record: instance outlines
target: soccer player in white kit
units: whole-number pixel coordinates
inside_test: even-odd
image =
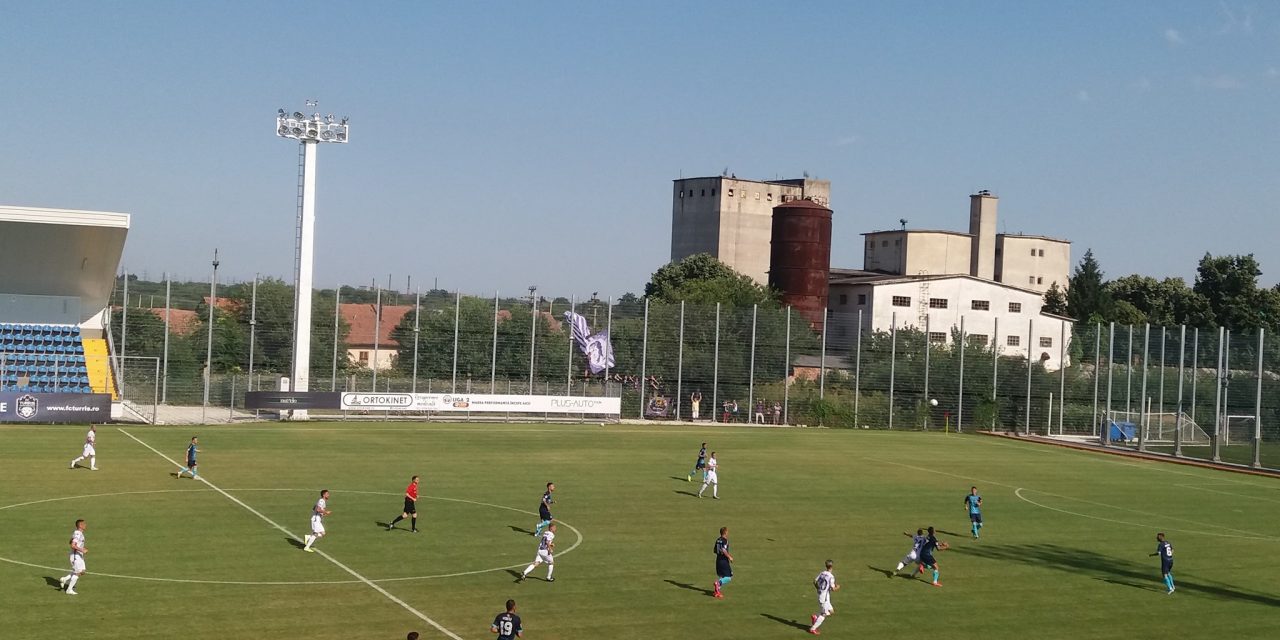
[[[323,523],[323,518],[331,514],[331,511],[327,509],[327,502],[329,498],[329,492],[327,489],[320,492],[320,497],[314,506],[311,515],[311,534],[304,536],[304,551],[311,552],[316,551],[311,547],[317,540],[325,535],[325,529]]]
[[[96,452],[95,448],[96,436],[96,427],[91,425],[85,439],[81,456],[71,461],[70,468],[74,469],[79,462],[87,458],[90,462],[90,470],[96,470]]]
[[[78,595],[74,588],[79,578],[86,571],[84,556],[87,552],[84,533],[86,526],[85,520],[80,519],[75,522],[75,529],[70,540],[70,549],[69,558],[71,566],[70,573],[60,579],[60,586],[69,595]]]
[[[827,617],[834,614],[834,610],[831,604],[831,592],[841,589],[832,572],[833,560],[827,560],[825,564],[825,570],[819,573],[813,582],[818,594],[819,611],[811,616],[811,626],[808,630],[809,634],[820,635],[818,629]]]
[[[713,490],[713,499],[718,499],[718,464],[715,451],[712,451],[706,463],[706,470],[703,484],[698,493],[698,498],[701,498],[703,493],[709,485]]]
[[[556,526],[554,523],[549,525],[547,530],[541,536],[537,553],[534,562],[526,567],[520,576],[516,581],[521,582],[540,564],[547,563],[547,582],[554,582],[553,574],[554,566],[554,560],[553,555]]]

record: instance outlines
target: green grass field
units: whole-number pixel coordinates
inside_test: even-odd
[[[802,638],[816,604],[811,581],[829,557],[842,584],[823,634],[843,638],[1274,638],[1280,614],[1280,481],[969,435],[790,429],[336,423],[192,428],[124,427],[138,439],[177,461],[191,435],[200,435],[202,476],[243,505],[201,482],[174,478],[175,466],[113,426],[98,431],[99,471],[66,468],[82,443],[83,427],[0,427],[0,637],[14,638],[402,638],[412,629],[429,638],[449,637],[416,616],[415,610],[463,639],[492,637],[487,628],[507,598],[517,598],[528,638]],[[555,583],[543,582],[544,567],[520,585],[509,570],[533,560],[536,504],[548,480],[556,481],[560,529]],[[933,524],[953,548],[939,554],[944,588],[888,574],[910,546],[902,531]],[[58,591],[56,579],[66,573],[66,545],[76,517],[87,519],[88,570],[72,597]],[[702,439],[719,453],[721,500],[694,499],[698,484],[685,481]],[[266,519],[300,536],[320,488],[332,490],[328,534],[310,555]],[[378,527],[400,511],[403,487],[413,473],[423,475],[420,535]],[[712,548],[719,526],[729,526],[736,575],[723,601],[708,597],[715,570]],[[1176,550],[1177,593],[1164,595],[1154,552],[1156,531],[1165,531]],[[986,526],[979,541],[970,540],[962,498],[973,483],[983,492]]]

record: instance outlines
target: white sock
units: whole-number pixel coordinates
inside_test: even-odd
[[[553,577],[552,576],[554,569],[554,565],[552,564],[548,564],[547,577],[548,581],[549,580]]]
[[[526,576],[536,567],[536,563],[530,565],[524,569],[522,573],[522,577]]]
[[[717,484],[713,486],[713,497],[719,498],[718,497],[718,484]]]
[[[73,466],[84,459],[84,457],[80,456],[71,461],[71,465],[73,465]]]
[[[60,580],[60,584],[65,588],[67,582],[72,578],[74,574],[68,574],[68,575],[61,578]]]
[[[309,548],[316,538],[312,535],[304,535],[304,547]]]
[[[79,575],[72,575],[69,580],[67,586],[67,590],[72,590],[78,581]]]
[[[96,456],[91,456],[89,459],[91,468],[97,467],[96,466]]]
[[[699,496],[701,496],[705,490],[709,485],[709,484],[704,482],[698,493]]]
[[[821,626],[824,621],[826,617],[825,615],[819,614],[816,619],[812,627],[811,628],[816,630],[817,628]]]
[[[895,571],[899,571],[903,569],[905,565],[902,562],[898,563],[896,568]]]

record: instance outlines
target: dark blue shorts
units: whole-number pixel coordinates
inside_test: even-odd
[[[722,560],[717,560],[716,567],[716,573],[717,577],[732,577],[733,574],[731,565],[728,561]]]
[[[925,566],[930,567],[934,567],[936,564],[936,559],[932,556],[926,556],[922,555],[919,560],[919,563]]]
[[[546,509],[544,508],[539,510],[539,516],[541,520],[545,521],[549,521],[553,519],[552,514]]]
[[[193,459],[189,459],[186,464],[187,468],[193,468],[197,466],[197,462]]]
[[[696,462],[695,469],[701,469],[706,467],[706,464],[705,459],[700,459]]]
[[[1167,562],[1162,561],[1161,566],[1161,574],[1168,574],[1172,572],[1173,563],[1171,560]]]
[[[977,523],[981,523],[983,522],[981,513],[970,513],[971,522]]]

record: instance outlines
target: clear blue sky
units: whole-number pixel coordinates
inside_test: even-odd
[[[636,292],[669,255],[671,179],[730,170],[744,178],[798,177],[803,171],[831,180],[836,218],[833,266],[861,266],[861,232],[894,227],[903,216],[915,227],[964,229],[968,193],[987,187],[1001,196],[1001,228],[1074,240],[1073,262],[1091,246],[1108,275],[1192,276],[1203,253],[1257,253],[1268,285],[1280,281],[1280,4],[1232,2],[770,2],[502,3],[4,2],[0,2],[0,111],[6,130],[0,150],[0,204],[125,211],[135,215],[123,267],[156,278],[164,271],[204,279],[213,247],[220,247],[224,274],[237,280],[260,272],[290,278],[295,204],[296,144],[273,136],[274,112],[317,97],[322,112],[351,116],[352,143],[320,148],[316,280],[326,286],[392,277],[467,292],[520,292],[532,283],[557,296]]]

